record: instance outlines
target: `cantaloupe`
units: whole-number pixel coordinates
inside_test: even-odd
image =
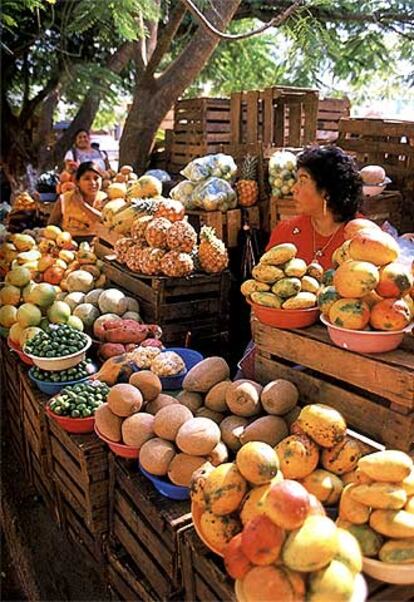
[[[224,443],[233,451],[237,451],[241,446],[240,436],[245,428],[249,423],[247,419],[243,417],[239,416],[232,415],[227,417],[220,423],[221,437]]]
[[[169,405],[176,404],[178,403],[177,399],[169,395],[161,393],[155,399],[148,403],[145,407],[145,411],[155,416],[159,410]]]
[[[205,398],[204,403],[206,407],[217,412],[223,412],[227,411],[226,397],[226,393],[228,388],[232,384],[230,380],[226,380],[216,384],[215,386],[210,389]]]
[[[194,413],[200,408],[202,407],[203,403],[203,396],[199,393],[183,390],[177,395],[177,401],[189,409]]]
[[[183,453],[176,453],[168,468],[168,476],[171,481],[178,486],[189,487],[190,485],[193,472],[201,467],[206,462],[206,458],[202,456],[194,456]]]
[[[140,410],[143,404],[143,398],[141,393],[137,388],[130,384],[121,383],[115,385],[111,388],[107,398],[108,405],[112,412],[118,416],[122,417],[126,417]]]
[[[191,411],[183,405],[175,403],[162,408],[156,413],[154,423],[154,431],[157,436],[174,442],[179,429],[185,422],[193,418],[193,415]]]
[[[190,369],[183,380],[183,389],[190,391],[205,393],[209,391],[216,384],[229,378],[230,374],[230,369],[226,361],[222,357],[214,356],[203,360]]]
[[[196,417],[185,422],[178,431],[176,438],[176,443],[180,450],[191,455],[207,455],[214,449],[220,440],[221,435],[219,426],[210,419],[202,417]]]
[[[154,416],[144,412],[138,412],[126,418],[122,424],[122,437],[123,441],[126,445],[130,445],[139,448],[148,440],[154,437]]]
[[[260,413],[261,408],[260,397],[263,387],[254,381],[246,379],[235,380],[227,389],[226,394],[226,402],[228,407],[233,414],[246,417],[254,416]]]
[[[101,434],[112,441],[117,442],[121,441],[122,437],[121,427],[122,423],[122,418],[114,414],[111,410],[108,403],[104,403],[95,410],[95,424]]]
[[[160,438],[153,438],[144,443],[140,450],[139,457],[139,462],[146,471],[157,476],[165,476],[168,472],[168,468],[176,453],[175,446],[170,442]]]
[[[267,384],[262,390],[260,398],[264,410],[269,414],[273,414],[281,416],[287,413],[295,407],[298,401],[299,393],[297,388],[294,383],[284,379],[277,379]]]
[[[268,444],[273,447],[289,434],[286,422],[280,416],[263,416],[250,423],[243,431],[240,438],[242,445],[250,441],[260,441]]]
[[[129,383],[137,388],[141,391],[144,401],[151,401],[155,399],[162,391],[162,384],[158,376],[149,370],[142,370],[137,372],[133,373],[129,379]]]

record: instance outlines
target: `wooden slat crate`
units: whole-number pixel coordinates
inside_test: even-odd
[[[381,582],[365,575],[368,587],[368,595],[367,602],[409,602],[414,600],[414,594],[413,585],[391,585],[384,582]]]
[[[182,535],[191,523],[190,501],[174,501],[161,496],[153,487],[149,481],[138,472],[137,463],[130,464],[114,456],[110,460],[110,539],[113,546],[121,546],[139,571],[135,579],[139,579],[140,574],[144,574],[151,587],[156,593],[159,600],[165,600],[182,589],[182,568],[179,556],[179,542]]]
[[[229,329],[229,293],[231,277],[228,271],[215,275],[196,273],[186,278],[153,277],[135,274],[117,262],[108,258],[113,257],[113,248],[100,239],[95,245],[95,252],[103,259],[108,280],[137,299],[140,305],[140,312],[146,324],[156,323],[163,328],[163,340],[166,345],[183,345],[190,331],[193,343],[202,346],[204,340],[213,336],[219,337]],[[197,322],[193,319],[197,315]]]
[[[369,219],[381,225],[387,220],[398,229],[401,223],[402,203],[402,196],[400,192],[396,191],[385,191],[381,194],[374,197],[364,197],[361,212]],[[295,208],[295,204],[292,195],[288,197],[271,197],[270,202],[270,222],[272,230],[281,220],[289,219],[297,215]]]
[[[1,388],[2,416],[7,425],[8,441],[11,446],[16,457],[18,458],[23,470],[27,471],[25,440],[23,425],[23,416],[20,393],[19,376],[20,372],[19,361],[16,354],[10,350],[5,340],[1,338],[1,367],[2,381]]]
[[[339,122],[340,118],[346,118],[350,116],[350,101],[348,97],[338,98],[332,98],[327,97],[323,98],[319,98],[317,120],[317,140],[319,144],[325,144],[333,142],[338,138]]]
[[[225,212],[215,211],[190,210],[186,212],[190,223],[198,233],[203,225],[214,227],[217,236],[223,240],[227,248],[234,248],[238,246],[240,232],[243,222],[243,215],[244,211],[250,225],[256,228],[260,228],[260,214],[258,205],[247,208],[239,209],[232,209]]]
[[[131,559],[131,557],[119,546],[115,550],[110,544],[106,548],[106,578],[108,585],[111,600],[118,602],[136,602],[137,600],[145,602],[153,602],[159,599],[157,594],[150,585],[145,576]]]
[[[230,140],[230,100],[223,98],[197,98],[179,100],[174,106],[174,130],[168,141],[169,145],[168,154],[170,163],[168,169],[169,173],[178,173],[189,162],[193,159],[208,154],[220,152],[225,152]]]
[[[350,427],[389,447],[408,451],[414,446],[414,338],[407,335],[399,349],[383,354],[365,355],[345,350],[334,345],[330,340],[326,329],[321,324],[300,330],[281,330],[264,325],[254,319],[253,326],[256,349],[256,378],[263,383],[278,378],[286,378],[297,385],[302,403],[320,402],[333,406],[343,414]]]
[[[316,126],[318,106],[318,92],[315,90],[290,87],[276,86],[262,90],[233,93],[231,97],[231,144],[253,143],[262,142],[265,147],[301,147],[316,139]]]
[[[65,431],[51,417],[47,416],[48,433],[49,443],[47,448],[50,473],[55,483],[60,504],[68,505],[73,510],[73,514],[79,517],[92,538],[98,540],[108,531],[108,456],[105,443],[98,439],[95,433],[79,435],[72,434]],[[65,515],[68,523],[68,510],[60,509],[65,525]]]
[[[221,601],[232,602],[237,600],[234,591],[234,583],[231,578],[227,575],[222,558],[211,552],[201,541],[192,527],[185,532],[181,541],[181,554],[183,566],[184,588],[184,598],[185,602],[214,602]]]

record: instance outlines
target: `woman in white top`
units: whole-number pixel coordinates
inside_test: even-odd
[[[79,129],[75,134],[74,143],[73,147],[68,150],[64,158],[65,164],[65,169],[72,172],[78,168],[81,163],[92,161],[96,163],[100,170],[103,172],[107,169],[105,159],[100,150],[94,149],[91,145],[90,136],[88,131],[84,129]]]

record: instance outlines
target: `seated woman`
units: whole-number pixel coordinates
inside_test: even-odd
[[[102,173],[109,167],[102,153],[99,149],[93,147],[90,138],[89,132],[85,129],[80,129],[75,132],[73,145],[66,153],[64,159],[65,165],[65,169],[71,171],[78,168],[81,163],[94,161]]]
[[[362,181],[353,159],[338,147],[332,146],[324,147],[310,146],[297,156],[297,180],[292,190],[298,216],[281,222],[277,225],[271,234],[267,250],[279,243],[288,242],[294,243],[298,250],[297,256],[309,263],[314,260],[319,262],[326,270],[331,266],[332,254],[344,241],[344,227],[347,222],[358,216],[358,210],[362,202]]]
[[[93,237],[96,233],[96,226],[101,220],[101,209],[106,198],[105,193],[101,192],[102,180],[101,172],[96,163],[90,161],[81,163],[76,172],[75,177],[76,188],[61,195],[56,202],[48,222],[49,225],[58,225],[64,230],[70,232],[73,237]]]

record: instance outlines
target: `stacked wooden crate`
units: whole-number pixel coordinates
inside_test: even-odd
[[[379,442],[389,447],[410,451],[414,446],[414,338],[408,334],[400,348],[387,353],[369,355],[352,352],[336,346],[330,341],[326,328],[321,325],[316,325],[300,330],[282,330],[264,325],[255,319],[253,323],[254,337],[256,345],[256,376],[259,382],[265,383],[278,378],[286,378],[297,385],[302,403],[320,402],[334,407],[343,414],[349,426]]]
[[[336,98],[324,97],[326,98],[319,98],[317,121],[317,142],[320,144],[325,144],[334,142],[337,140],[339,133],[339,123],[340,119],[350,117],[350,101],[348,97]]]
[[[162,496],[155,490],[147,478],[138,473],[136,460],[131,466],[130,461],[112,456],[110,462],[110,534],[108,554],[108,571],[109,585],[116,600],[134,599],[125,596],[130,592],[139,600],[166,600],[175,595],[181,597],[183,580],[180,552],[180,541],[183,534],[191,524],[190,501],[173,501]]]

